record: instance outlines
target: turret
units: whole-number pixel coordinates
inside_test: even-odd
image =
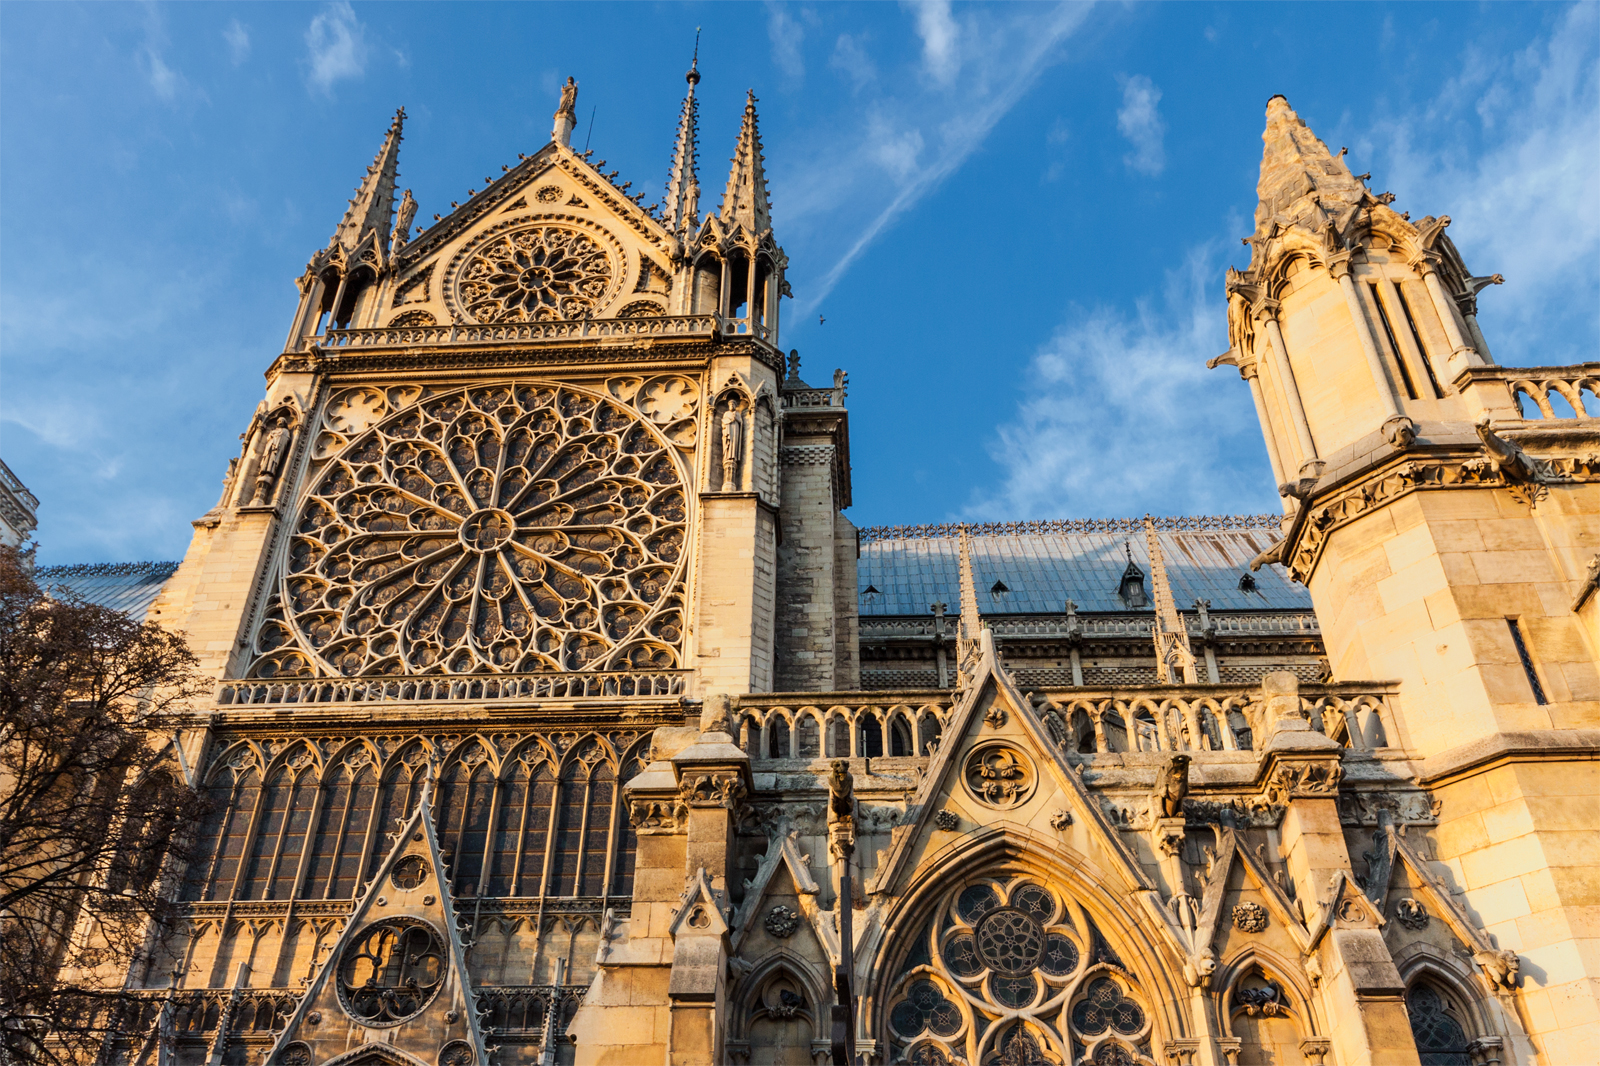
[[[1475,322],[1475,293],[1500,277],[1472,278],[1445,232],[1449,217],[1413,220],[1391,208],[1393,194],[1370,192],[1367,174],[1352,174],[1342,149],[1333,155],[1279,95],[1269,100],[1253,233],[1244,240],[1252,249],[1249,268],[1227,272],[1230,351],[1214,361],[1235,365],[1253,389],[1276,479],[1295,494],[1302,478],[1315,477],[1333,455],[1377,431],[1391,448],[1405,449],[1428,422],[1473,420],[1485,413],[1463,398],[1458,380],[1469,367],[1487,365],[1486,346]]]
[[[417,206],[408,189],[404,193],[400,219],[390,231],[395,216],[399,145],[403,139],[404,107],[397,110],[377,155],[357,188],[327,246],[313,256],[299,282],[301,298],[284,350],[296,350],[310,337],[321,336],[327,328],[345,328],[372,310],[377,293],[376,281],[392,252],[405,244]]]
[[[778,342],[778,298],[791,294],[783,275],[788,261],[773,235],[755,97],[749,92],[722,202],[717,214],[706,219],[685,252],[685,268],[693,273],[689,284],[682,286],[687,298],[684,314],[722,314],[727,332],[756,335],[776,346]]]

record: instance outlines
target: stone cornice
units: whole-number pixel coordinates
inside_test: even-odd
[[[265,374],[269,381],[286,372],[322,373],[332,377],[387,375],[396,377],[438,371],[527,369],[544,375],[562,370],[604,367],[609,373],[635,367],[652,371],[705,366],[712,358],[726,356],[752,357],[775,371],[782,371],[782,360],[773,348],[750,339],[710,340],[683,340],[646,338],[626,343],[604,340],[544,346],[524,344],[373,348],[327,350],[319,348],[280,354]]]
[[[1420,784],[1431,787],[1453,783],[1508,763],[1543,761],[1584,761],[1600,759],[1600,729],[1552,729],[1495,733],[1422,759],[1418,779]]]

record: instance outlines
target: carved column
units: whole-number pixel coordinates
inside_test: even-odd
[[[1420,274],[1452,348],[1446,363],[1452,377],[1457,376],[1466,366],[1483,364],[1484,360],[1463,335],[1455,316],[1456,312],[1438,277],[1436,268],[1430,257],[1424,255],[1411,264]]]
[[[1254,361],[1241,367],[1241,374],[1248,384],[1262,430],[1267,453],[1275,484],[1283,484],[1290,479],[1285,472],[1281,455],[1274,435],[1259,378],[1259,368]]]
[[[1277,317],[1278,301],[1264,297],[1252,307],[1252,312],[1262,324],[1267,335],[1274,362],[1274,366],[1287,402],[1301,452],[1301,464],[1318,458],[1316,450]]]

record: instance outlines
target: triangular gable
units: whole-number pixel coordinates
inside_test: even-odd
[[[1387,920],[1346,871],[1341,869],[1332,876],[1328,897],[1319,904],[1316,918],[1309,927],[1309,938],[1305,949],[1308,954],[1315,949],[1325,934],[1339,923],[1358,925],[1369,923],[1380,930],[1387,924]]]
[[[1195,933],[1195,954],[1214,945],[1221,919],[1223,904],[1230,891],[1229,886],[1235,867],[1239,867],[1247,880],[1252,882],[1266,901],[1267,907],[1303,950],[1309,945],[1310,936],[1297,908],[1277,882],[1245,848],[1240,847],[1234,830],[1225,826],[1217,826],[1218,847],[1209,879],[1206,883]]]
[[[309,1052],[309,1061],[326,1064],[372,1052],[397,1054],[390,1066],[431,1065],[448,1060],[466,1066],[485,1066],[486,1054],[453,901],[435,831],[430,778],[414,812],[402,825],[396,840],[264,1061],[265,1066],[290,1066]],[[389,961],[400,944],[411,950],[405,961],[391,963],[412,978],[426,977],[427,969],[412,969],[435,941],[445,970],[434,993],[415,1011],[397,1019],[394,1007],[376,1007],[374,999],[345,1000],[351,989],[341,988],[342,970],[349,962],[358,981],[378,963]],[[451,1044],[460,1044],[471,1056],[443,1054]],[[366,1043],[351,1051],[351,1041],[363,1037]]]
[[[760,861],[756,873],[745,890],[744,900],[735,917],[734,930],[729,950],[736,954],[750,929],[755,915],[759,913],[766,896],[780,867],[786,868],[800,903],[804,917],[811,921],[814,912],[822,914],[814,899],[820,888],[810,873],[808,857],[801,853],[796,839],[800,831],[784,820],[776,826],[767,851]]]
[[[979,708],[1014,716],[1042,767],[1052,767],[1061,791],[1067,795],[1073,817],[1091,828],[1126,878],[1130,891],[1160,894],[1151,880],[1049,736],[1046,726],[1000,665],[991,633],[986,629],[980,633],[980,654],[971,682],[955,707],[924,777],[909,806],[915,817],[894,832],[888,856],[880,863],[878,875],[865,887],[870,896],[892,891],[907,874],[914,854],[926,840],[935,814],[933,800],[961,774],[960,756],[966,736],[984,723]]]
[[[1461,942],[1476,952],[1491,952],[1496,950],[1485,932],[1475,923],[1441,879],[1429,869],[1425,861],[1389,818],[1385,818],[1376,833],[1365,893],[1378,913],[1388,913],[1388,899],[1395,871],[1402,866],[1408,870],[1422,893],[1430,899],[1438,915]]]
[[[552,141],[446,213],[398,254],[395,261],[404,272],[441,252],[491,216],[500,217],[521,198],[527,208],[577,206],[593,209],[597,205],[615,220],[618,234],[632,233],[645,240],[659,258],[670,263],[677,239],[582,154]],[[541,178],[553,170],[560,171],[582,190],[583,204],[541,204],[534,198]]]

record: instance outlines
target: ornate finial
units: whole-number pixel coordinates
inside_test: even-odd
[[[698,46],[702,27],[696,26],[696,37],[692,61],[690,70],[686,73],[686,80],[691,87],[699,83],[701,77],[698,71]]]
[[[800,380],[799,370],[800,372],[801,358],[798,349],[791,349],[787,362],[787,380],[796,382]]]

